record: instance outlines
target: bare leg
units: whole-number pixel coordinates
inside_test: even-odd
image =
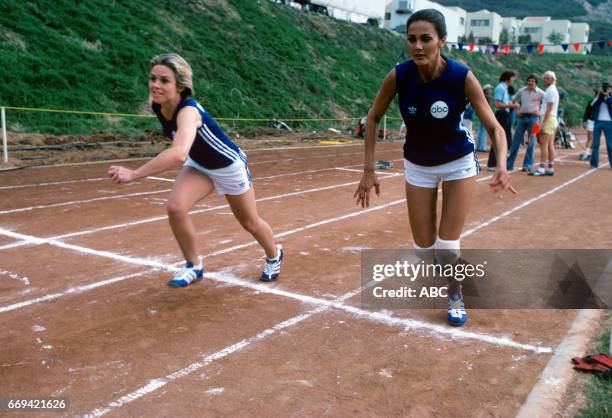
[[[540,138],[542,155],[541,158],[540,168],[544,171],[549,167],[549,163],[553,162],[554,156],[554,134],[542,133]]]
[[[249,232],[258,242],[263,248],[267,257],[271,259],[277,257],[275,243],[272,229],[267,222],[260,218],[257,211],[254,190],[252,187],[249,191],[241,195],[225,195],[226,198],[236,218],[245,230]]]
[[[552,168],[553,166],[554,161],[556,157],[556,153],[554,145],[554,134],[550,135],[546,135],[550,137],[547,139],[548,147],[548,158],[549,168]]]
[[[454,241],[459,240],[468,214],[471,207],[476,186],[475,176],[469,178],[458,180],[443,182],[442,188],[443,192],[443,202],[439,233],[439,237],[443,240]],[[461,291],[461,284],[455,280],[449,280],[449,294],[455,293]]]
[[[548,147],[546,141],[547,135],[545,134],[540,134],[539,139],[540,137],[540,151],[541,149],[540,167],[545,170],[547,160],[548,158]]]
[[[458,180],[443,182],[442,188],[443,192],[443,203],[439,234],[440,238],[444,240],[459,240],[469,211],[472,204],[476,184],[475,177]]]
[[[169,217],[169,221],[174,235],[184,256],[185,260],[197,265],[198,261],[195,237],[195,227],[189,215],[189,211],[196,202],[209,195],[214,189],[213,183],[207,176],[189,167],[183,167],[176,180],[167,202],[167,212]]]
[[[419,247],[426,248],[431,246],[435,243],[437,234],[436,227],[436,222],[437,188],[426,188],[414,186],[406,182],[405,185],[409,219],[414,240]]]

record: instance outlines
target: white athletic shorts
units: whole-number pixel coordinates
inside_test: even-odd
[[[587,120],[586,123],[586,130],[589,132],[593,132],[594,130],[594,120]]]
[[[467,155],[451,162],[436,166],[423,166],[414,164],[404,158],[404,169],[405,181],[414,186],[426,188],[437,188],[440,181],[446,181],[459,180],[475,176],[480,172],[480,167],[477,159],[473,153]]]
[[[200,172],[208,177],[213,183],[216,192],[220,195],[240,195],[246,193],[251,187],[252,183],[252,179],[246,162],[241,159],[237,159],[230,165],[226,167],[217,169],[207,169],[200,165],[188,156],[183,166],[190,167]]]

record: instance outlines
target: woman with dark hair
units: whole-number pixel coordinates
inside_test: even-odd
[[[163,172],[180,164],[184,164],[175,181],[167,203],[167,211],[172,230],[186,261],[185,266],[167,284],[174,287],[184,287],[203,278],[202,256],[198,258],[195,239],[195,228],[188,211],[199,201],[214,192],[224,195],[238,221],[262,246],[266,254],[264,270],[259,278],[263,281],[273,281],[280,275],[283,252],[280,244],[275,244],[273,233],[269,225],[258,215],[253,187],[246,161],[246,155],[223,132],[211,116],[193,98],[192,70],[188,63],[177,54],[171,53],[154,57],[150,62],[149,83],[149,105],[162,125],[164,133],[172,140],[172,146],[135,170],[120,166],[111,166],[107,172],[115,183],[127,183]]]
[[[446,28],[443,15],[436,10],[428,9],[415,12],[407,21],[408,50],[412,59],[396,66],[386,76],[368,114],[366,124],[364,173],[353,198],[364,207],[369,206],[371,188],[375,186],[376,194],[380,195],[380,185],[374,170],[376,134],[380,122],[394,97],[398,95],[400,109],[407,131],[403,149],[406,199],[415,248],[418,254],[425,259],[434,255],[437,263],[454,264],[459,260],[460,237],[474,194],[479,166],[474,147],[474,140],[462,124],[461,117],[470,102],[498,150],[497,169],[489,184],[495,192],[515,191],[510,183],[506,167],[506,142],[503,128],[497,122],[486,100],[479,82],[468,68],[441,54],[446,39]],[[460,283],[454,279],[449,281],[448,323],[460,327],[467,319]],[[436,224],[438,185],[442,181],[442,211],[439,229]]]

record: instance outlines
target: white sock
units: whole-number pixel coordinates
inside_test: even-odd
[[[445,240],[438,237],[437,238],[435,245],[436,258],[439,263],[446,264],[452,264],[456,262],[459,258],[461,254],[460,249],[460,240]]]
[[[435,243],[428,247],[421,247],[416,244],[417,243],[413,241],[416,256],[420,258],[426,262],[432,262],[433,260],[434,253],[435,247]]]

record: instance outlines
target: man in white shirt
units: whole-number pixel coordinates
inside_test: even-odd
[[[555,158],[554,139],[555,133],[558,126],[557,118],[557,114],[559,102],[559,94],[555,84],[556,82],[556,74],[552,71],[546,71],[543,76],[543,81],[546,87],[547,87],[541,104],[540,113],[542,117],[539,130],[541,156],[540,165],[537,171],[530,173],[533,176],[550,176],[554,175],[554,170],[553,163]],[[546,163],[548,160],[548,166]]]
[[[597,168],[599,164],[599,149],[602,130],[605,136],[609,163],[612,168],[612,87],[608,82],[604,82],[598,96],[593,102],[593,114],[594,124],[592,152],[590,163],[591,167]]]
[[[544,91],[537,87],[538,76],[531,74],[527,78],[527,86],[520,89],[516,94],[514,100],[520,103],[520,108],[518,112],[518,120],[509,153],[507,164],[507,171],[513,170],[515,161],[520,147],[524,140],[524,135],[527,131],[527,142],[528,146],[523,163],[523,171],[531,171],[533,163],[534,157],[535,135],[532,134],[536,123],[538,122],[541,104],[544,96]]]

